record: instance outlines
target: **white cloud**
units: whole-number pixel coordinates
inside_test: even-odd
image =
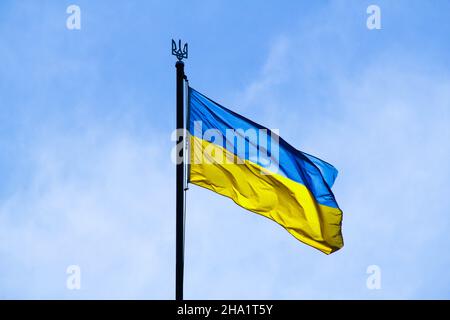
[[[193,288],[192,298],[229,298],[409,298],[428,297],[422,293],[433,287],[434,280],[450,261],[442,252],[449,244],[448,236],[449,186],[450,170],[446,164],[450,161],[450,149],[445,146],[450,139],[450,76],[445,68],[430,68],[417,57],[396,48],[371,56],[366,64],[338,68],[333,66],[347,63],[339,57],[323,53],[327,46],[319,47],[305,41],[306,37],[283,36],[273,46],[258,78],[243,91],[241,98],[247,114],[264,125],[281,129],[281,135],[295,146],[333,163],[341,171],[335,186],[335,194],[344,212],[343,232],[346,245],[341,251],[329,257],[322,256],[292,239],[274,224],[256,215],[250,216],[228,200],[196,188],[192,193],[194,203],[203,203],[207,197],[207,209],[195,206],[188,211],[193,220],[189,226],[191,246],[187,251],[191,258],[188,288]],[[382,291],[371,291],[366,288],[366,267],[372,264],[380,265],[383,273]],[[323,26],[317,30],[307,30],[321,39],[335,32]],[[324,62],[330,68],[325,81],[321,80]],[[239,105],[239,96],[234,105]],[[438,293],[438,297],[449,297]]]
[[[161,152],[166,146],[156,142],[142,142],[126,133],[112,134],[112,130],[104,135],[81,134],[76,136],[63,134],[55,139],[40,142],[33,149],[34,175],[28,186],[18,192],[0,207],[0,246],[2,278],[2,298],[79,298],[99,297],[108,298],[171,298],[172,288],[166,284],[172,281],[173,275],[170,269],[173,247],[172,231],[174,206],[172,201],[171,166],[168,155]],[[72,264],[80,265],[82,272],[82,290],[78,292],[65,289],[66,267]]]

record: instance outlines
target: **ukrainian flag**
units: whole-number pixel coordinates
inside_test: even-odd
[[[190,151],[188,179],[190,183],[206,188],[229,198],[242,207],[266,217],[278,223],[297,239],[327,254],[334,252],[343,247],[343,240],[341,232],[342,215],[331,189],[337,175],[337,170],[331,165],[315,157],[297,150],[273,132],[220,105],[190,87],[188,93],[188,124]],[[239,139],[245,142],[245,148],[239,147]],[[265,131],[271,139],[261,139]]]

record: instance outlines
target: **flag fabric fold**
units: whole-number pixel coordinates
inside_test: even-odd
[[[208,189],[231,199],[241,207],[275,221],[297,239],[327,254],[334,252],[343,247],[343,240],[341,231],[342,213],[331,190],[338,172],[331,164],[296,149],[272,131],[222,106],[190,87],[188,94],[188,126],[190,150],[189,169],[189,182]]]

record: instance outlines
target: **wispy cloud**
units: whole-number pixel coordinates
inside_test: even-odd
[[[100,134],[88,132],[77,135],[64,135],[43,141],[34,146],[31,154],[34,167],[32,178],[23,190],[19,190],[0,207],[0,252],[3,257],[1,264],[2,297],[38,298],[81,297],[140,298],[171,298],[172,287],[166,285],[171,279],[170,265],[172,248],[173,204],[170,200],[172,188],[169,181],[171,165],[161,151],[165,149],[157,142],[148,141],[144,142],[126,133],[113,133],[114,129]],[[80,265],[82,272],[82,293],[68,291],[65,286],[66,267],[72,264]]]

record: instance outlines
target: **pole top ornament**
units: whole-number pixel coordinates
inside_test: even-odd
[[[182,49],[182,44],[180,39],[178,42],[178,47],[177,44],[172,38],[172,55],[177,56],[175,57],[179,60],[177,61],[181,61],[188,58],[188,45],[189,44],[185,43]]]

